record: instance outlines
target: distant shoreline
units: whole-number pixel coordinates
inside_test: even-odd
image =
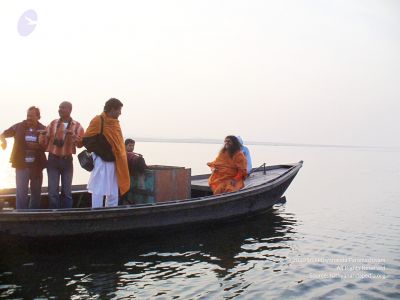
[[[330,148],[341,148],[366,149],[370,149],[395,150],[400,151],[400,147],[388,146],[371,146],[349,145],[321,144],[303,144],[297,143],[275,142],[246,141],[245,144],[248,145],[274,146],[299,147],[307,147]],[[183,138],[151,138],[135,137],[135,140],[141,142],[147,142],[170,143],[187,143],[210,144],[220,144],[224,141],[216,139],[205,139]]]

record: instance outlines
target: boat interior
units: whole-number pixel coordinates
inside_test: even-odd
[[[171,181],[162,182],[158,188],[155,182],[152,187],[153,191],[149,190],[139,186],[132,187],[131,192],[131,197],[121,199],[120,204],[122,205],[145,204],[163,202],[173,200],[180,200],[211,196],[212,192],[208,184],[208,180],[209,174],[190,176],[190,169],[178,167],[154,166],[152,170],[174,171],[173,176],[174,180],[178,177],[186,176],[188,188],[184,191],[179,192],[180,186],[185,185],[180,183],[179,181],[175,183],[175,188]],[[264,166],[253,169],[245,181],[245,185],[244,189],[252,188],[271,181],[282,175],[290,169],[291,165],[285,165],[268,167]],[[91,195],[87,190],[86,185],[75,185],[72,187],[73,207],[78,208],[87,207],[91,207]],[[0,210],[11,210],[15,208],[15,188],[9,189],[0,189]],[[42,187],[42,202],[41,209],[47,209],[49,201],[48,196],[47,187]],[[171,189],[176,193],[170,194],[170,199],[157,199],[157,193],[161,195],[168,194]],[[167,175],[166,180],[171,180]],[[140,183],[140,180],[135,181]]]

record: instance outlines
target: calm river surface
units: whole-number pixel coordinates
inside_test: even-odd
[[[40,247],[24,247],[0,246],[0,298],[20,299],[25,298],[78,299],[294,299],[373,299],[400,298],[400,151],[380,149],[365,149],[309,147],[250,146],[255,165],[304,161],[304,165],[286,193],[287,204],[277,206],[270,212],[254,218],[201,230],[192,230],[145,239],[127,238],[110,242],[66,244],[61,247],[51,244]],[[148,164],[161,164],[191,167],[193,175],[207,172],[206,162],[214,158],[220,146],[207,144],[138,143],[136,151],[143,154]],[[88,174],[76,166],[74,184],[87,182]],[[14,180],[11,172],[2,180],[11,184]]]

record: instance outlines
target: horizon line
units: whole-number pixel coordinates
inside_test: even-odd
[[[360,149],[362,148],[375,149],[400,150],[400,146],[383,146],[359,145],[337,144],[324,144],[302,143],[278,142],[254,141],[246,141],[245,145],[251,145],[274,146],[302,147],[318,147],[341,148],[351,148]],[[175,143],[190,143],[213,144],[221,144],[223,140],[217,139],[193,138],[156,138],[140,137],[136,137],[135,140],[142,142],[155,142],[168,143],[166,142]]]

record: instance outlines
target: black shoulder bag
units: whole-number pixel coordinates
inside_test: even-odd
[[[86,148],[88,152],[93,152],[98,156],[102,158],[102,160],[109,162],[115,161],[115,157],[112,151],[112,147],[111,146],[104,135],[103,134],[103,130],[104,120],[102,116],[100,116],[101,120],[101,129],[99,134],[89,137],[84,137],[83,140],[83,144],[85,148]]]
[[[84,150],[78,154],[78,159],[80,164],[82,168],[90,172],[91,171],[94,169],[94,162],[93,157],[90,152],[86,151],[88,150]]]

